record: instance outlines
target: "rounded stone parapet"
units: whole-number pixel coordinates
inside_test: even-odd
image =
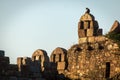
[[[50,61],[53,62],[57,62],[66,61],[67,50],[63,48],[58,47],[54,50],[53,51],[50,57]]]
[[[49,58],[46,51],[41,49],[39,49],[35,51],[32,55],[32,61],[37,62],[35,61],[39,62],[40,62],[40,64],[43,72],[47,66],[47,65],[49,62]]]

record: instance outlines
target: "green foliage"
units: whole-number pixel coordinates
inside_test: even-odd
[[[110,39],[114,40],[115,41],[120,41],[120,33],[116,33],[112,32],[105,35],[105,36],[109,38]]]
[[[104,36],[112,40],[118,44],[120,48],[120,33],[111,32],[109,33]]]

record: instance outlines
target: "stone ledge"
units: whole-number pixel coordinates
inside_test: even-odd
[[[93,43],[105,41],[107,40],[107,38],[103,36],[93,36],[89,37],[83,37],[78,39],[78,43],[80,44],[90,42],[88,43]]]

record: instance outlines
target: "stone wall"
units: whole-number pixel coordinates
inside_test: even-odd
[[[24,73],[25,68],[24,70],[25,66],[27,67],[28,64],[29,66],[31,62],[31,58],[27,57],[18,57],[17,59],[18,71],[23,71]],[[23,69],[23,67],[24,67],[24,68]]]
[[[9,57],[6,57],[4,51],[2,50],[0,50],[0,75],[5,73],[6,72],[8,68],[7,68],[9,65]]]
[[[16,64],[10,64],[9,57],[6,57],[5,55],[5,51],[1,50],[0,51],[0,80],[9,80],[9,77],[12,76],[17,76],[18,72],[17,74],[18,71],[18,68]]]
[[[79,79],[77,78],[81,78],[83,80],[104,80],[106,78],[114,77],[116,75],[120,73],[120,50],[117,44],[115,43],[111,40],[107,39],[108,40],[104,41],[97,43],[99,42],[94,43],[90,43],[78,44],[72,46],[68,51],[68,72],[65,74],[69,77],[73,79],[74,78]]]

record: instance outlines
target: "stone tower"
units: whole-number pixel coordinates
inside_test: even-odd
[[[99,29],[98,23],[97,22],[92,14],[90,14],[90,11],[87,7],[87,10],[83,16],[82,15],[78,24],[78,32],[79,40],[78,44],[76,44],[72,45],[70,49],[68,50],[67,55],[68,61],[68,65],[67,69],[65,73],[65,77],[66,76],[71,79],[78,80],[113,80],[120,80],[120,48],[118,44],[114,41],[102,35],[102,29]],[[120,27],[118,22],[115,22],[113,26],[110,31],[115,32],[117,31],[117,33],[120,32]]]
[[[90,14],[90,10],[87,8],[86,7],[87,10],[83,16],[81,16],[80,21],[78,23],[78,31],[79,43],[84,43],[89,42],[88,39],[89,37],[102,35],[102,29],[99,29],[98,23],[97,22],[92,14]]]

